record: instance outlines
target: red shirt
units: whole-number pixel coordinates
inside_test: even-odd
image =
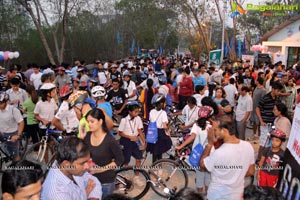
[[[180,84],[180,87],[179,94],[183,96],[189,96],[193,95],[194,91],[192,77],[186,77],[180,82],[179,86]]]

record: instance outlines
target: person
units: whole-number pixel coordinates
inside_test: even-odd
[[[225,98],[227,99],[233,109],[236,105],[236,98],[238,94],[238,91],[235,85],[235,80],[234,78],[230,78],[229,80],[229,84],[224,87],[224,90],[226,94],[226,97]]]
[[[191,76],[190,75],[190,68],[188,67],[187,66],[184,70],[183,74],[183,78],[181,82],[179,84],[180,88],[178,98],[179,102],[178,107],[178,109],[182,110],[185,105],[186,105],[187,97],[192,96],[194,92],[193,81]],[[202,78],[204,79],[203,76]]]
[[[97,108],[101,108],[105,110],[106,113],[111,119],[113,115],[112,107],[110,103],[106,101],[105,102],[105,97],[107,93],[106,92],[105,88],[102,86],[94,86],[91,91],[91,93],[92,97],[96,100],[96,104]]]
[[[75,112],[74,108],[70,108],[68,99],[69,97],[73,92],[69,85],[64,85],[60,90],[59,95],[62,101],[62,102],[59,108],[52,121],[52,123],[57,129],[62,131],[68,134],[75,134],[77,127],[78,129],[79,121]]]
[[[28,137],[30,136],[32,140],[33,145],[34,144],[38,142],[38,133],[39,129],[38,122],[34,117],[34,111],[37,101],[38,103],[39,98],[38,94],[33,85],[27,85],[26,90],[29,96],[29,98],[24,102],[23,106],[24,112],[25,112],[27,116],[26,121],[25,132],[26,132]]]
[[[9,95],[9,103],[17,108],[21,110],[23,109],[22,107],[24,103],[28,98],[27,92],[24,89],[20,88],[20,79],[16,78],[12,78],[10,81],[11,89],[9,89],[5,92]]]
[[[291,77],[290,76],[287,84],[286,91],[290,93],[290,94],[286,99],[286,105],[288,109],[288,113],[290,118],[293,118],[294,114],[294,109],[296,97],[296,86],[294,82],[295,82],[293,78]]]
[[[190,135],[181,145],[175,147],[176,150],[179,150],[183,148],[190,143],[193,142],[193,149],[200,142],[204,149],[207,144],[207,136],[208,132],[207,132],[212,126],[210,120],[211,117],[213,116],[214,112],[213,108],[209,106],[201,106],[197,114],[198,118],[197,122],[193,125]],[[200,192],[204,194],[207,190],[210,182],[210,173],[206,171],[201,171],[198,169],[196,169],[196,185],[198,192]]]
[[[89,160],[91,159],[89,147],[83,140],[75,137],[71,137],[63,140],[61,142],[58,146],[56,154],[56,159],[52,165],[47,175],[42,187],[41,199],[46,200],[65,200],[69,199],[76,200],[84,200],[91,199],[96,200],[96,199],[100,200],[102,197],[102,188],[100,183],[97,178],[88,173],[89,165]]]
[[[250,117],[250,115],[253,109],[253,104],[251,96],[249,94],[250,90],[248,86],[244,85],[241,89],[235,114],[236,127],[237,131],[236,133],[238,138],[244,140],[245,140],[246,129],[247,123]]]
[[[183,188],[178,191],[174,196],[170,197],[170,200],[197,200],[195,199],[199,200],[201,200],[205,199],[201,196],[202,195],[193,189],[188,187],[187,188]]]
[[[198,118],[198,114],[199,108],[197,105],[197,103],[196,99],[192,96],[189,96],[187,100],[187,104],[183,109],[183,110],[176,113],[171,113],[170,115],[171,117],[181,115],[185,116],[185,120],[184,125],[179,125],[179,129],[182,130],[186,130],[192,128],[195,122]]]
[[[225,121],[213,121],[212,128],[208,130],[208,143],[202,155],[200,162],[200,167],[204,170],[208,170],[211,174],[211,182],[208,188],[207,198],[210,200],[222,199],[226,200],[241,199],[243,194],[244,188],[244,180],[245,176],[253,176],[255,172],[254,163],[254,149],[250,143],[239,139],[235,136],[234,132],[230,123]],[[212,153],[210,153],[212,149],[214,140],[215,137],[223,139],[224,143],[217,149]]]
[[[272,187],[264,187],[252,185],[250,185],[245,188],[243,198],[246,200],[262,199],[267,200],[265,199],[280,200],[284,200],[284,199],[281,193],[276,189]]]
[[[30,199],[39,200],[42,187],[42,183],[43,173],[41,166],[37,164],[27,160],[22,160],[12,163],[11,165],[7,166],[3,173],[2,178],[2,196],[3,200],[19,200]]]
[[[54,83],[58,85],[59,89],[60,89],[66,85],[69,85],[71,83],[71,79],[69,75],[67,73],[66,75],[65,68],[63,66],[59,66],[61,67],[58,67],[58,76],[56,76]]]
[[[197,68],[193,69],[193,79],[192,77],[194,88],[198,85],[206,86],[207,84],[206,78],[201,74],[200,73],[200,69]]]
[[[6,141],[7,149],[10,155],[16,160],[20,159],[19,154],[19,142],[17,142],[20,138],[23,132],[24,126],[24,121],[20,111],[16,108],[13,106],[8,104],[8,99],[9,99],[8,95],[4,92],[0,92],[0,136],[3,137],[10,137],[10,141]]]
[[[39,66],[36,64],[32,64],[33,72],[30,77],[30,81],[31,85],[33,85],[34,86],[37,91],[38,89],[42,82],[41,83],[41,78],[42,74],[39,69]]]
[[[126,90],[122,88],[120,88],[120,82],[118,79],[114,79],[113,81],[112,79],[112,90],[111,90],[107,93],[106,100],[106,101],[110,102],[112,106],[114,111],[114,115],[125,115],[126,113],[126,104],[128,100],[128,94]]]
[[[125,160],[124,164],[126,167],[129,163],[132,155],[136,160],[136,167],[140,167],[141,165],[141,160],[143,157],[143,152],[142,151],[146,149],[145,135],[144,134],[142,130],[143,128],[143,124],[141,118],[137,115],[139,115],[140,106],[138,102],[136,101],[128,101],[127,105],[126,105],[129,113],[126,117],[122,118],[118,129],[118,132],[121,138],[120,139],[120,143],[123,147],[123,155]],[[135,179],[136,183],[141,184],[143,184],[143,182],[139,176],[137,174]]]
[[[205,92],[207,88],[206,86],[198,85],[195,87],[195,94],[192,96],[196,99],[197,103],[197,106],[202,106],[201,101],[205,96]]]
[[[108,129],[105,122],[106,118],[102,110],[95,108],[87,113],[86,117],[90,131],[85,135],[84,141],[88,144],[91,154],[92,159],[96,166],[90,170],[90,173],[95,175],[101,183],[102,185],[103,198],[109,194],[113,192],[115,186],[115,182],[116,175],[113,169],[120,167],[124,163],[124,159],[121,148],[115,139],[108,133]]]
[[[283,131],[279,130],[273,130],[270,135],[271,135],[272,146],[268,147],[263,150],[261,159],[258,165],[258,170],[259,168],[257,175],[258,184],[259,186],[263,186],[276,187],[280,171],[281,170],[283,170],[282,161],[283,163],[284,152],[281,148],[281,146],[286,139],[286,135]]]
[[[258,118],[260,122],[260,133],[261,131],[260,140],[260,145],[258,153],[258,160],[260,160],[261,154],[262,151],[266,142],[268,133],[269,133],[268,123],[273,123],[275,119],[275,116],[273,112],[273,109],[277,101],[277,97],[279,96],[283,86],[282,86],[280,82],[274,82],[272,86],[272,91],[268,93],[264,96],[262,98],[259,102],[258,106],[256,108],[256,113]]]
[[[286,105],[282,103],[276,103],[273,110],[274,114],[276,117],[274,121],[274,123],[275,129],[283,131],[286,135],[286,139],[281,146],[282,150],[286,150],[287,144],[289,138],[292,125],[288,115],[288,110]]]
[[[155,94],[152,99],[151,101],[155,108],[150,111],[149,118],[150,122],[152,122],[156,121],[156,123],[158,131],[158,139],[156,143],[154,144],[147,144],[147,151],[148,151],[153,154],[153,158],[152,160],[153,164],[156,160],[162,159],[162,154],[170,149],[172,145],[172,142],[170,138],[170,134],[168,128],[168,119],[166,111],[162,110],[165,108],[166,104],[166,99],[163,94]]]
[[[126,91],[127,89],[128,96],[128,100],[135,101],[137,99],[136,92],[137,91],[135,83],[131,80],[132,73],[131,75],[130,72],[126,71],[123,74],[123,87]]]
[[[45,135],[48,124],[50,129],[54,129],[54,127],[51,123],[57,111],[58,107],[54,99],[56,98],[56,87],[54,84],[50,83],[46,83],[41,86],[40,90],[41,94],[41,98],[37,103],[34,110],[34,115],[36,120],[39,121],[39,136],[40,138]]]
[[[251,71],[249,67],[245,67],[247,68],[244,68],[244,74],[245,74],[242,79],[242,83],[249,87],[251,89],[255,87],[255,79],[254,79],[252,75],[251,77]]]
[[[87,85],[87,83],[89,80],[89,76],[87,75],[84,67],[79,68],[77,70],[77,74],[78,72],[77,79],[78,77],[80,81],[80,85]]]
[[[148,120],[149,120],[149,113],[153,108],[152,103],[151,105],[151,100],[153,96],[157,93],[157,89],[153,88],[153,80],[151,79],[147,79],[147,88],[143,89],[139,98],[140,103],[141,101],[143,114],[143,119]]]
[[[214,102],[218,105],[219,109],[218,117],[222,118],[223,117],[229,117],[229,115],[226,115],[232,113],[232,108],[229,102],[225,99],[226,95],[226,94],[225,90],[221,87],[220,86],[216,88],[215,93],[215,97],[213,97]],[[230,120],[231,122],[231,115],[229,120],[228,118],[228,122]]]
[[[253,139],[257,139],[260,134],[260,122],[256,113],[256,109],[255,108],[257,107],[260,100],[266,93],[266,88],[265,90],[263,83],[264,85],[264,79],[260,77],[259,76],[255,82],[256,84],[255,90],[254,88],[252,99],[253,105],[253,110],[251,114],[250,120],[253,124]],[[258,130],[258,135],[256,135],[256,134]],[[252,139],[251,137],[250,139]]]

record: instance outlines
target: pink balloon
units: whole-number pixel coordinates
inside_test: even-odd
[[[9,59],[9,55],[8,57],[9,53],[9,51],[5,51],[3,56],[4,60],[5,61]]]

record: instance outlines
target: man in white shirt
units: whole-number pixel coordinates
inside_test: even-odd
[[[183,109],[182,111],[175,113],[171,113],[170,116],[182,115],[185,117],[185,121],[184,125],[180,125],[179,128],[182,130],[186,130],[192,128],[193,125],[198,118],[199,107],[197,105],[197,101],[194,96],[190,96],[187,100],[187,104]]]
[[[228,122],[213,121],[213,128],[208,130],[208,143],[202,155],[200,162],[200,168],[208,170],[211,174],[211,182],[208,189],[207,195],[207,199],[212,200],[238,200],[242,199],[244,188],[244,182],[245,176],[253,176],[255,172],[254,157],[254,149],[250,143],[236,138],[234,132],[230,123]],[[210,153],[213,147],[215,137],[222,139],[224,143],[217,149],[214,152]]]
[[[245,140],[245,136],[247,121],[249,120],[251,112],[252,112],[253,108],[253,103],[252,98],[249,94],[249,92],[250,90],[248,86],[242,86],[240,94],[238,101],[238,104],[236,110],[236,123],[237,135],[239,139]]]
[[[230,78],[229,80],[229,84],[224,87],[224,89],[226,93],[226,97],[225,97],[228,101],[230,103],[231,107],[235,107],[235,99],[238,93],[236,86],[233,84],[235,84],[235,80],[234,78]]]
[[[34,86],[37,91],[38,89],[42,82],[41,83],[41,78],[42,74],[39,70],[38,64],[37,66],[36,63],[33,67],[33,72],[30,77],[30,81],[31,85],[33,85]]]

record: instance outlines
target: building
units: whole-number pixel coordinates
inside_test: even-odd
[[[274,62],[278,61],[282,61],[285,66],[290,66],[296,63],[300,58],[300,16],[295,16],[281,24],[265,34],[260,40],[263,46],[268,46],[268,51],[272,56]]]

